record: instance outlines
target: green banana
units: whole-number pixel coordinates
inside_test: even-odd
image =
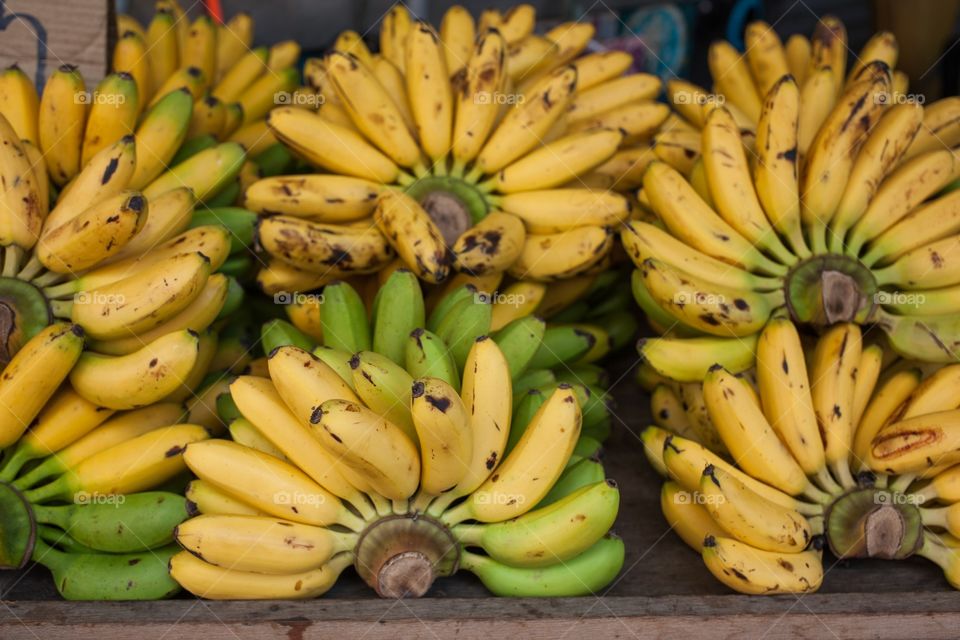
[[[960,351],[960,319],[954,314],[923,316],[903,316],[893,315],[878,308],[876,322],[884,331],[893,349],[903,357],[926,362],[955,362]]]
[[[512,321],[494,334],[493,338],[500,348],[507,360],[511,376],[514,380],[529,368],[530,362],[540,347],[546,328],[545,322],[536,316],[530,315]]]
[[[222,208],[231,207],[235,205],[241,195],[242,187],[239,179],[233,179],[221,187],[214,193],[207,197],[203,202],[206,207],[213,208]]]
[[[583,330],[579,325],[553,325],[546,328],[541,344],[528,366],[535,369],[551,368],[576,361],[592,349],[596,341],[594,334]]]
[[[98,551],[85,546],[75,540],[64,531],[55,527],[48,525],[37,525],[37,536],[42,540],[62,551],[73,554],[80,553],[97,554]]]
[[[284,144],[280,143],[276,143],[271,145],[252,159],[258,165],[261,177],[271,177],[290,173],[296,162],[295,158]]]
[[[191,218],[189,228],[212,225],[224,226],[230,233],[231,255],[253,246],[255,224],[258,218],[257,214],[243,208],[226,206],[222,207],[195,210]]]
[[[515,519],[493,524],[462,524],[454,527],[453,533],[462,545],[483,548],[492,559],[513,567],[543,567],[565,561],[584,552],[606,534],[615,521],[619,506],[619,492],[613,480],[606,480],[580,489],[548,506],[531,511]]]
[[[589,436],[581,435],[577,442],[573,452],[571,455],[571,460],[576,459],[574,463],[578,462],[584,459],[594,458],[600,455],[602,448],[601,442]],[[569,462],[567,466],[572,466]]]
[[[583,321],[587,318],[590,310],[590,303],[585,300],[579,300],[562,310],[550,316],[549,319],[551,323],[575,323]]]
[[[382,416],[405,432],[414,443],[419,442],[411,413],[411,390],[414,379],[404,368],[383,355],[370,351],[362,351],[354,354],[350,361],[355,391],[369,409]]]
[[[133,554],[112,554],[66,553],[55,549],[42,540],[37,540],[32,559],[46,567],[52,572],[57,590],[66,600],[154,600],[168,598],[180,592],[180,586],[170,577],[167,568],[170,559],[182,550],[176,544],[157,549]]]
[[[603,296],[591,296],[588,300],[589,310],[585,316],[585,319],[592,320],[624,311],[630,308],[633,301],[632,293],[629,289],[619,286],[608,292],[603,292]]]
[[[610,313],[598,316],[590,315],[589,320],[598,325],[607,333],[610,351],[616,351],[632,343],[639,330],[639,323],[633,312],[626,310],[617,310]]]
[[[581,436],[588,436],[604,443],[610,436],[612,429],[612,421],[611,414],[608,414],[599,420],[596,420],[586,427],[582,427],[581,432]]]
[[[409,269],[396,269],[378,291],[373,302],[373,313],[372,346],[374,351],[385,356],[401,366],[405,363],[408,339],[412,331],[425,325],[424,299],[418,278]]]
[[[717,363],[733,373],[740,373],[755,366],[758,334],[750,336],[731,338],[709,336],[705,337],[676,339],[663,337],[640,339],[637,343],[637,349],[642,359],[661,375],[679,382],[701,382],[709,368]]]
[[[605,480],[605,472],[603,466],[598,460],[591,458],[584,458],[567,467],[550,490],[541,501],[536,505],[537,510],[552,504],[582,488]]]
[[[531,369],[512,381],[514,409],[526,394],[532,389],[537,388],[545,388],[558,382],[555,375],[550,369]]]
[[[535,414],[546,401],[547,397],[540,388],[533,388],[528,391],[520,400],[513,412],[510,431],[503,457],[506,457],[513,449],[527,428]]]
[[[436,332],[448,346],[459,369],[462,370],[469,352],[477,338],[488,333],[490,329],[492,320],[492,306],[486,296],[477,295],[461,300],[451,309],[437,328]]]
[[[564,367],[559,368],[555,373],[558,382],[577,383],[587,385],[592,387],[605,388],[609,385],[609,375],[603,367],[590,363],[583,363],[568,368]]]
[[[356,391],[352,371],[350,364],[352,357],[351,353],[325,345],[321,345],[313,349],[311,353],[333,369],[341,379],[343,379],[352,390]]]
[[[225,424],[229,424],[238,419],[243,417],[232,397],[229,392],[224,392],[217,397],[216,402],[217,413],[221,421]]]
[[[354,288],[345,282],[340,281],[327,285],[323,290],[321,301],[321,323],[325,345],[353,354],[360,351],[370,351],[372,343],[366,308],[360,296]]]
[[[460,389],[460,381],[459,370],[445,342],[437,335],[423,328],[418,328],[409,333],[405,347],[405,368],[413,378],[432,377],[442,379],[456,389]]]
[[[289,322],[281,319],[274,319],[263,324],[261,330],[261,344],[264,352],[269,354],[279,347],[287,345],[293,345],[309,352],[316,347],[316,341],[302,332]]]
[[[106,502],[85,504],[71,504],[59,506],[33,505],[33,511],[38,522],[57,526],[69,533],[72,538],[86,547],[100,551],[119,553],[144,551],[168,544],[173,541],[173,528],[188,517],[184,497],[172,493],[155,491],[119,496],[111,496],[112,500]]]
[[[170,163],[170,166],[175,166],[194,156],[202,151],[215,147],[218,143],[214,136],[209,134],[190,139],[184,142],[179,148]]]
[[[477,289],[472,285],[468,284],[453,290],[440,299],[427,319],[426,329],[438,334],[438,328],[440,324],[457,304],[467,299],[470,299],[477,295]]]
[[[216,194],[237,176],[244,162],[246,153],[243,147],[237,143],[227,142],[202,151],[182,162],[173,166],[144,189],[144,195],[148,198],[155,197],[173,188],[185,186],[191,188],[198,200],[204,201]]]
[[[245,291],[238,281],[236,277],[228,274],[227,293],[226,298],[215,320],[222,320],[233,315],[233,314],[243,303],[246,296]],[[220,267],[221,272],[226,263]]]
[[[529,597],[565,597],[595,595],[613,581],[622,568],[625,556],[625,549],[622,540],[612,534],[608,534],[582,553],[564,562],[545,567],[533,568],[512,567],[498,562],[490,557],[464,551],[461,555],[461,567],[477,575],[485,586],[497,596]]]

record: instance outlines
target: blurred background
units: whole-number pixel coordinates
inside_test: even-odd
[[[634,55],[637,69],[656,73],[664,77],[685,76],[700,84],[707,83],[706,52],[711,40],[725,38],[742,48],[743,27],[749,20],[762,19],[772,24],[784,39],[793,33],[811,34],[820,15],[835,14],[846,24],[851,50],[858,51],[872,32],[883,29],[894,32],[901,47],[898,67],[909,73],[912,92],[923,93],[929,99],[960,92],[960,56],[958,20],[960,0],[685,0],[667,3],[648,0],[550,0],[530,0],[537,9],[538,32],[564,20],[589,20],[597,26],[597,47],[625,49]],[[257,45],[293,38],[302,44],[305,56],[321,53],[332,43],[337,33],[347,28],[373,35],[381,18],[394,2],[376,0],[210,0],[194,3],[191,12],[218,11],[226,18],[244,10],[255,17]],[[434,0],[413,0],[405,3],[414,14],[438,24],[443,13],[453,2]],[[153,0],[117,0],[117,12],[130,13],[146,24],[153,12]],[[477,15],[486,7],[506,8],[515,3],[505,0],[462,0],[458,2]],[[376,46],[373,38],[367,36],[369,44]]]

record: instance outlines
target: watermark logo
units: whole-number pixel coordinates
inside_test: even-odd
[[[719,305],[727,303],[724,295],[694,291],[677,291],[673,297],[673,303],[677,305],[697,304],[700,305]]]
[[[920,506],[925,502],[926,498],[922,495],[902,493],[881,492],[874,492],[874,504],[879,505],[913,505]]]
[[[74,304],[92,304],[117,306],[125,304],[125,296],[121,294],[106,293],[95,291],[86,291],[75,294],[74,299]]]
[[[903,307],[911,306],[917,309],[924,304],[926,300],[924,294],[899,291],[877,291],[874,295],[874,303],[881,305],[895,305]]]
[[[325,103],[325,99],[322,94],[316,93],[297,91],[293,92],[279,91],[274,94],[273,99],[274,104],[280,106],[284,106],[303,107],[312,109],[316,109]]]
[[[126,103],[126,97],[124,94],[112,93],[103,93],[96,91],[92,93],[85,91],[79,91],[74,93],[74,104],[97,105],[103,105],[118,106]]]
[[[673,500],[675,504],[684,505],[692,504],[701,505],[710,505],[725,504],[726,498],[722,494],[706,495],[700,492],[690,492],[681,490],[675,493]]]
[[[699,106],[710,105],[723,106],[726,101],[725,95],[711,94],[701,92],[685,91],[679,91],[673,95],[673,103],[679,105],[701,105]]]
[[[279,491],[273,495],[273,502],[278,505],[291,506],[305,506],[303,505],[316,506],[325,504],[325,497],[319,494],[314,493]]]
[[[523,505],[526,501],[526,496],[522,494],[517,494],[494,491],[475,492],[474,498],[479,505],[499,505],[504,506]]]
[[[485,105],[493,104],[500,105],[518,105],[524,103],[525,99],[524,94],[514,93],[493,92],[485,91],[481,91],[474,94],[474,104]]]
[[[924,105],[926,99],[923,94],[918,94],[894,92],[881,92],[873,95],[875,104],[893,106],[891,105],[912,104]]]
[[[318,305],[323,303],[324,297],[322,293],[310,294],[312,293],[290,292],[279,292],[274,294],[274,304],[283,305],[297,304],[300,305]]]
[[[77,491],[73,496],[73,502],[78,505],[111,505],[118,506],[124,504],[126,497],[121,494],[108,494],[97,492]]]
[[[479,291],[474,294],[474,304],[487,304],[508,305],[518,307],[526,303],[526,295],[519,293],[506,293],[495,291],[492,293]]]

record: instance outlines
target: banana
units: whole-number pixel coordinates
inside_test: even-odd
[[[881,345],[873,344],[863,348],[860,361],[855,372],[854,398],[852,423],[854,427],[854,441],[856,438],[856,431],[876,387],[883,365],[884,351]]]
[[[923,504],[929,501],[937,500],[948,503],[954,503],[960,499],[960,467],[954,466],[935,475],[927,485],[918,490],[910,492],[917,497],[919,503]]]
[[[136,83],[138,100],[138,109],[142,109],[152,95],[152,80],[146,38],[142,35],[129,31],[120,33],[113,50],[112,57],[112,69],[116,72],[124,72],[130,74]]]
[[[464,551],[461,556],[461,567],[477,575],[486,587],[495,595],[516,597],[575,596],[596,595],[612,582],[621,570],[624,560],[624,545],[621,539],[609,534],[582,553],[566,561],[545,567],[521,568],[502,564],[489,557]]]
[[[712,420],[725,444],[740,467],[758,479],[791,495],[799,494],[805,490],[808,481],[802,469],[779,438],[763,414],[759,405],[749,395],[740,381],[720,366],[709,371],[703,383],[704,399]]]
[[[688,546],[698,552],[702,549],[704,540],[709,536],[723,536],[727,533],[721,528],[702,504],[695,498],[698,494],[688,492],[675,482],[667,481],[662,485],[660,502],[662,513],[670,526]]]
[[[343,464],[358,474],[380,495],[391,500],[405,500],[415,492],[420,481],[421,465],[416,445],[401,429],[384,418],[361,405],[346,400],[332,399],[321,404],[316,420],[311,422],[311,429],[330,454],[339,458]]]
[[[725,445],[717,427],[712,420],[706,403],[702,383],[694,383],[679,384],[678,395],[693,433],[690,439],[708,447],[713,451],[723,454],[728,453]],[[696,490],[695,486],[690,490]]]
[[[783,236],[795,254],[800,257],[807,257],[809,253],[800,225],[800,198],[798,184],[799,169],[797,152],[800,105],[800,92],[797,84],[792,77],[786,76],[774,82],[769,92],[764,92],[765,97],[757,128],[756,149],[757,157],[754,170],[754,181],[757,197],[773,227]]]
[[[398,191],[386,191],[379,196],[373,216],[375,223],[402,260],[420,279],[433,284],[443,282],[449,274],[451,259],[451,254],[441,231],[420,204],[408,195]]]
[[[687,416],[679,393],[666,384],[659,384],[651,392],[651,401],[650,399],[652,417],[657,426],[667,431],[695,441],[698,439],[691,420]]]
[[[616,517],[619,505],[619,492],[614,481],[601,481],[575,491],[547,507],[542,507],[507,522],[485,525],[462,524],[454,527],[453,532],[461,544],[482,548],[496,561],[515,567],[544,567],[571,559],[590,548],[608,532]]]
[[[585,49],[595,34],[595,28],[593,24],[585,22],[571,21],[558,24],[544,34],[545,38],[553,42],[556,47],[555,53],[546,61],[547,67],[535,69],[539,73],[546,73],[569,63]],[[530,79],[528,75],[524,80]]]
[[[186,187],[171,190],[158,197],[153,198],[149,204],[149,214],[136,235],[115,254],[106,260],[104,264],[142,256],[191,227],[199,226],[197,222],[198,216],[194,215],[195,198],[190,190]],[[207,224],[217,224],[213,221]]]
[[[210,16],[200,15],[190,26],[182,51],[182,60],[187,61],[196,66],[202,71],[207,83],[213,82],[217,69],[217,28]]]
[[[570,229],[559,233],[543,234],[528,234],[519,257],[508,270],[509,274],[518,279],[529,279],[543,281],[565,278],[582,274],[599,263],[612,249],[614,236],[610,230],[603,227],[589,225]]]
[[[81,155],[81,165],[85,166],[96,155],[102,150],[112,145],[123,137],[134,133],[141,98],[138,96],[136,83],[130,74],[122,72],[109,75],[99,83],[90,99],[91,105],[86,124]]]
[[[708,61],[711,74],[716,84],[718,92],[725,96],[727,100],[743,112],[750,122],[755,123],[759,120],[761,109],[761,96],[750,75],[750,70],[743,57],[727,41],[719,40],[712,43],[709,48]]]
[[[881,60],[888,65],[891,69],[895,68],[899,53],[899,47],[895,35],[888,31],[880,31],[873,35],[862,48],[851,69],[848,78],[853,79],[857,77],[865,65],[874,60]]]
[[[439,36],[427,23],[419,22],[411,27],[405,46],[404,74],[406,81],[406,92],[410,99],[410,107],[415,124],[417,137],[425,153],[435,162],[445,158],[451,147],[454,112],[454,100],[446,62],[446,54]]]
[[[199,335],[191,331],[185,330],[168,334],[144,346],[137,351],[125,356],[107,356],[89,352],[83,353],[70,373],[71,384],[81,396],[99,405],[115,409],[130,409],[153,403],[175,391],[191,371],[198,358]]]
[[[802,87],[806,83],[808,69],[810,68],[811,44],[809,40],[802,34],[793,34],[787,40],[785,46],[785,51],[789,72],[795,78],[798,85]]]
[[[208,94],[195,103],[192,115],[187,132],[186,137],[190,139],[206,135],[217,136],[222,129],[226,118],[226,106],[217,98]]]
[[[39,103],[38,122],[39,147],[43,153],[51,180],[59,186],[65,185],[80,172],[81,151],[87,113],[87,106],[84,101],[76,100],[77,96],[86,94],[86,88],[82,75],[74,66],[62,65],[51,74],[46,83]]]
[[[956,361],[960,339],[960,328],[957,324],[956,314],[936,315],[904,316],[889,314],[878,308],[874,318],[877,325],[883,329],[893,350],[904,357],[925,362],[951,363]]]
[[[957,269],[958,263],[956,256],[956,241],[958,236],[954,235],[929,243],[906,252],[890,265],[872,271],[879,285],[892,285],[907,288],[920,284],[932,288],[952,286],[960,282],[960,274]]]
[[[459,381],[460,377],[458,368],[446,343],[437,335],[420,327],[410,332],[405,345],[404,356],[404,367],[412,377],[418,378],[425,377],[439,378],[456,388],[460,386]]]
[[[523,222],[515,215],[498,211],[493,211],[458,237],[452,248],[454,264],[458,270],[475,275],[479,275],[506,271],[520,255],[523,249],[526,233]]]
[[[326,346],[352,353],[369,350],[372,343],[366,309],[360,296],[355,289],[345,282],[334,282],[324,288],[321,303],[321,323]]]
[[[451,526],[468,519],[484,522],[499,522],[522,515],[534,507],[546,494],[559,477],[573,450],[580,433],[581,415],[575,394],[568,385],[562,384],[539,410],[515,447],[495,472],[469,496],[467,500],[442,515],[442,520]]]
[[[412,18],[406,7],[402,5],[394,5],[383,17],[383,23],[380,29],[380,50],[383,56],[403,71],[406,58],[406,48],[410,34],[414,27]]]
[[[343,223],[352,222],[369,217],[373,212],[376,200],[382,189],[380,185],[365,179],[338,175],[300,175],[296,176],[276,176],[257,181],[246,190],[245,208],[266,215],[279,214],[285,216],[305,217],[320,223]]]
[[[709,337],[676,339],[664,337],[656,338],[641,338],[637,343],[637,350],[642,359],[660,374],[678,382],[701,382],[711,366],[719,364],[732,373],[739,373],[753,367],[759,355],[757,351],[758,343],[756,334],[742,338],[723,338]]]
[[[405,361],[408,339],[412,331],[424,326],[425,322],[424,302],[419,282],[411,271],[404,269],[397,269],[387,280],[379,290],[375,299],[372,323],[372,349],[402,366]]]
[[[148,25],[144,38],[147,46],[147,56],[150,75],[150,84],[153,89],[155,96],[168,78],[175,73],[179,65],[179,55],[177,39],[177,28],[176,19],[172,11],[158,7]]]
[[[644,175],[643,190],[649,198],[653,208],[672,234],[686,244],[710,256],[738,267],[773,275],[783,274],[785,268],[769,259],[718,215],[702,199],[680,173],[661,162],[652,162]],[[697,224],[689,224],[694,219]]]
[[[339,275],[321,275],[298,269],[279,260],[269,257],[266,264],[257,273],[257,284],[264,293],[271,295],[283,294],[298,291],[310,291],[318,288],[336,279]]]
[[[362,520],[350,512],[337,497],[316,483],[300,469],[269,455],[226,440],[209,440],[188,446],[183,457],[188,467],[202,480],[231,495],[242,497],[242,501],[267,514],[304,524],[321,526],[336,523],[354,530],[362,529]]]
[[[333,45],[332,49],[338,51],[351,54],[358,58],[365,65],[370,66],[373,60],[373,56],[360,34],[352,30],[347,30],[339,33]]]
[[[724,287],[710,283],[655,259],[644,260],[640,273],[645,287],[655,302],[677,320],[708,334],[724,337],[738,337],[750,335],[759,331],[766,322],[774,308],[782,304],[782,295],[780,291],[765,293]]]
[[[517,281],[509,286],[497,295],[492,308],[491,325],[491,331],[498,331],[514,320],[525,317],[533,313],[539,305],[545,295],[547,286],[541,283],[526,281]]]
[[[642,185],[643,174],[651,162],[656,158],[661,146],[650,147],[642,144],[638,146],[621,148],[607,161],[594,168],[592,172],[585,175],[582,180],[587,181],[593,176],[597,176],[601,179],[607,179],[610,183],[610,188],[620,191],[627,191],[636,189]],[[699,152],[699,134],[695,132],[678,132],[685,138],[680,142],[693,143],[692,137],[696,138],[697,156]],[[677,145],[674,149],[687,161],[689,147]],[[662,133],[658,140],[662,139]],[[697,166],[695,160],[693,166]]]
[[[280,519],[257,516],[227,515],[202,515],[181,524],[176,528],[176,540],[185,549],[204,561],[230,570],[277,575],[301,573],[320,568],[338,553],[351,550],[356,541],[356,536],[327,529]]]
[[[605,128],[620,131],[624,134],[624,143],[634,145],[650,139],[666,121],[670,113],[669,108],[664,104],[648,101],[624,105],[610,110],[593,117],[582,120],[569,126],[571,132],[583,131],[598,128]]]
[[[194,100],[199,99],[207,87],[208,82],[203,73],[197,66],[185,66],[178,69],[171,75],[166,80],[155,93],[153,99],[147,106],[148,108],[154,106],[158,101],[171,92],[183,88],[189,91]]]
[[[270,455],[284,462],[289,462],[289,459],[251,422],[244,418],[237,418],[232,421],[228,429],[230,433],[231,440],[242,445]]]
[[[499,106],[493,98],[502,87],[505,77],[505,52],[507,45],[499,31],[486,31],[481,34],[473,45],[473,38],[466,42],[467,49],[446,49],[448,72],[452,75],[458,72],[463,74],[463,88],[456,95],[451,143],[451,150],[456,173],[476,157],[494,126]],[[450,34],[455,29],[459,31],[473,30],[472,20],[469,15],[463,16],[451,9],[445,17],[441,31],[441,40],[449,47],[443,33],[445,27]]]
[[[578,74],[577,93],[568,108],[567,117],[571,124],[590,118],[628,103],[654,100],[661,90],[661,80],[656,76],[644,73],[635,73],[608,79],[587,89],[583,88]],[[580,66],[575,65],[579,72]]]
[[[802,218],[811,238],[811,248],[816,252],[824,250],[826,229],[836,210],[847,184],[856,154],[883,111],[883,101],[877,97],[889,91],[890,81],[889,69],[883,62],[875,61],[865,66],[863,78],[858,80],[840,96],[838,103],[823,123],[810,146],[801,183],[803,197]]]
[[[815,411],[803,348],[796,326],[789,320],[782,318],[773,318],[760,333],[756,354],[756,371],[763,412],[769,419],[772,427],[807,475],[815,475],[823,469],[826,459],[818,423],[818,417]]]
[[[579,92],[583,92],[602,83],[620,76],[630,68],[632,61],[629,55],[622,51],[612,50],[606,50],[581,56],[570,63],[577,69],[577,87]]]
[[[437,327],[437,333],[449,347],[451,354],[461,371],[476,339],[489,333],[492,320],[492,305],[489,298],[481,294],[476,295],[458,303]]]
[[[827,66],[833,69],[834,73],[835,92],[839,93],[843,88],[846,75],[847,41],[847,35],[844,23],[834,16],[828,15],[818,21],[811,39],[811,49],[810,68],[815,69]],[[863,66],[868,67],[869,62]]]
[[[301,218],[281,215],[261,218],[256,228],[257,242],[265,251],[296,268],[321,275],[344,275],[356,273],[371,273],[381,268],[393,259],[394,253],[385,236],[373,225],[346,227],[342,225],[317,223]]]
[[[296,64],[300,56],[301,49],[299,44],[292,40],[285,40],[275,44],[270,48],[269,53],[267,66],[270,71],[281,71]]]
[[[440,378],[417,378],[412,384],[410,411],[422,454],[420,490],[428,495],[437,496],[456,487],[468,473],[472,457],[473,436],[471,426],[471,418],[463,400],[454,388]]]
[[[620,131],[601,128],[572,133],[544,145],[499,170],[490,183],[500,193],[513,193],[548,189],[562,185],[609,159],[616,151],[624,136]]]
[[[74,504],[53,506],[47,505],[33,505],[31,509],[39,522],[55,525],[68,532],[71,538],[92,549],[113,553],[132,553],[161,547],[173,541],[174,528],[188,517],[184,497],[169,492],[155,491],[131,494],[116,504],[104,503]]]
[[[347,362],[350,358],[349,354],[325,347],[318,347],[313,354],[292,346],[284,346],[279,348],[269,356],[267,364],[269,372],[278,392],[296,418],[303,424],[308,423],[321,403],[328,399],[339,398],[359,403],[359,399],[352,389],[353,379]],[[338,364],[336,358],[342,359]],[[333,367],[341,367],[342,371]]]
[[[350,362],[352,355],[348,352],[322,345],[314,349],[311,353],[313,355],[331,368],[352,391],[354,385],[351,366]]]
[[[923,117],[923,108],[915,103],[891,106],[881,117],[861,148],[851,169],[849,180],[830,225],[830,251],[839,252],[844,251],[843,242],[849,229],[862,217],[882,184],[884,179],[903,157],[908,147],[919,131]],[[874,255],[872,245],[868,257]]]
[[[870,241],[862,261],[868,265],[883,265],[895,261],[908,252],[946,237],[960,232],[960,192],[952,191],[916,208]],[[928,300],[918,307],[926,309]],[[939,313],[927,309],[925,313]]]
[[[874,437],[920,384],[921,373],[918,369],[908,369],[893,373],[883,382],[873,396],[865,409],[856,430],[852,449],[857,469],[862,468],[869,454],[870,445]]]
[[[217,413],[217,401],[220,395],[228,393],[233,371],[229,369],[224,370],[217,367],[218,363],[212,361],[209,369],[215,372],[212,376],[214,380],[206,379],[200,390],[191,398],[187,402],[182,421],[203,426],[213,435],[221,435],[225,430],[226,426]],[[219,334],[218,351],[214,359],[221,356],[220,346],[224,339],[224,334]]]
[[[371,70],[375,78],[386,92],[411,136],[417,130],[410,108],[410,99],[407,93],[405,79],[401,71],[397,66],[381,56],[376,56],[373,61]],[[359,131],[348,111],[343,104],[342,100],[338,97],[336,103],[347,116],[352,128]]]
[[[528,76],[533,77],[546,68],[550,62],[550,58],[559,51],[558,44],[545,37],[534,34],[519,42],[510,45],[506,53],[506,67],[507,77],[511,85]]]
[[[244,53],[249,50],[253,39],[253,31],[254,27],[253,20],[249,13],[241,12],[236,14],[228,20],[218,25],[216,39],[217,43],[216,62],[216,77],[220,78],[235,65]]]
[[[631,212],[631,206],[628,200],[621,195],[604,191],[576,188],[562,188],[505,194],[499,197],[499,205],[502,210],[519,217],[530,233],[547,234],[563,232],[583,225],[614,226],[626,220]]]
[[[243,124],[246,125],[257,121],[267,116],[270,111],[282,100],[292,101],[291,94],[299,84],[299,71],[295,68],[291,67],[277,71],[269,71],[261,75],[246,88],[236,99],[242,110]]]
[[[80,358],[83,345],[83,331],[79,326],[66,323],[54,323],[35,335],[21,347],[5,367],[0,387],[0,447],[5,448],[16,442],[38,414]]]
[[[670,129],[665,126],[653,139],[652,156],[665,162],[688,177],[701,156],[701,133],[697,131],[691,131],[679,129]],[[642,178],[638,183],[642,185]]]
[[[814,139],[829,115],[837,104],[838,97],[835,91],[835,71],[828,66],[815,69],[810,69],[806,80],[801,86],[800,102],[802,107],[798,117],[797,144],[799,157],[803,162],[807,157]]]
[[[951,148],[960,142],[960,97],[950,96],[936,101],[924,108],[923,124],[904,155],[904,159],[908,159],[929,151],[941,149],[945,146]]]
[[[458,76],[469,63],[476,38],[476,28],[470,12],[460,5],[451,5],[442,17],[439,35],[445,56],[445,61],[448,74],[452,77]]]
[[[811,550],[798,553],[788,553],[765,551],[727,537],[710,535],[704,540],[702,554],[706,566],[717,579],[731,588],[742,593],[757,595],[770,595],[784,593],[804,593],[816,591],[822,582],[823,570],[820,552]]]
[[[954,172],[954,159],[952,151],[943,149],[922,154],[906,161],[888,176],[877,190],[865,211],[851,230],[845,248],[850,255],[856,256],[865,244],[899,221],[949,182]]]
[[[872,440],[865,463],[871,470],[891,474],[911,474],[923,472],[931,468],[955,464],[960,458],[960,410],[951,410],[917,416],[905,419],[899,419],[882,428]]]
[[[117,414],[73,443],[45,459],[39,464],[14,482],[19,489],[28,489],[54,476],[62,474],[90,456],[115,445],[144,434],[159,427],[176,424],[182,413],[182,407],[172,403],[157,403],[141,409]]]
[[[658,226],[644,222],[634,220],[626,223],[621,230],[621,238],[623,246],[635,265],[642,268],[645,260],[652,258],[663,262],[714,284],[734,289],[740,288],[753,290],[774,289],[779,286],[776,279],[762,277],[724,262],[692,248]]]
[[[862,343],[860,328],[852,324],[838,324],[827,331],[817,343],[810,368],[811,390],[813,406],[824,442],[826,460],[831,469],[844,486],[854,485],[849,468],[849,459],[854,436],[854,391],[855,373],[861,359]]]
[[[720,527],[737,540],[756,548],[772,552],[793,553],[802,552],[808,545],[812,537],[811,527],[805,517],[795,510],[772,503],[754,492],[735,477],[713,466],[707,466],[699,484],[705,507]]]
[[[938,369],[933,373],[927,376],[920,384],[898,408],[889,421],[895,421],[948,410],[960,408],[960,402],[956,401],[951,391],[960,379],[960,366],[950,365]]]
[[[184,470],[182,452],[187,445],[205,440],[210,435],[199,425],[180,424],[158,428],[100,451],[86,458],[51,482],[26,491],[29,500],[39,503],[54,500],[69,502],[83,501],[91,496],[134,493],[158,485]]]
[[[38,173],[32,170],[30,156],[26,144],[21,142],[14,130],[4,118],[0,116],[0,143],[7,149],[0,157],[0,241],[4,245],[14,245],[23,249],[29,249],[33,247],[40,233],[44,215],[41,198],[42,190],[37,178]]]
[[[524,100],[511,108],[483,146],[476,158],[473,172],[488,174],[496,173],[537,146],[551,127],[567,108],[575,91],[576,71],[573,67],[566,66],[559,68],[536,82],[525,95]]]
[[[418,432],[411,411],[411,395],[414,381],[411,375],[405,371],[403,367],[381,354],[371,351],[359,351],[350,358],[349,363],[352,373],[354,390],[366,407],[398,428],[415,444],[418,440]]]
[[[761,100],[768,95],[771,89],[781,78],[789,73],[789,68],[786,52],[781,41],[774,30],[768,23],[761,21],[754,21],[747,25],[744,36],[747,61],[756,84],[756,89]]]
[[[228,70],[223,74],[218,82],[211,90],[211,94],[226,103],[238,100],[251,85],[265,72],[268,56],[268,51],[266,47],[258,47],[249,50]]]
[[[172,167],[149,184],[142,192],[149,198],[155,198],[172,189],[183,187],[191,188],[197,200],[204,201],[216,194],[237,176],[245,160],[245,151],[239,144],[227,142],[203,151]]]
[[[112,415],[113,411],[87,401],[66,385],[54,394],[37,416],[31,427],[20,439],[5,458],[0,477],[3,481],[10,481],[28,461],[52,455],[71,445],[82,438]]]
[[[27,141],[34,145],[39,145],[39,129],[38,124],[39,98],[33,82],[18,65],[14,64],[0,72],[0,113],[9,123],[15,132],[17,139]]]
[[[174,545],[139,553],[126,554],[80,553],[68,553],[55,549],[42,540],[37,540],[32,559],[50,569],[59,593],[66,600],[88,601],[92,600],[107,601],[157,600],[172,597],[182,589],[167,571],[168,563],[179,549]]]

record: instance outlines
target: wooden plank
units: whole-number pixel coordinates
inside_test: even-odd
[[[627,354],[611,367],[617,401],[615,427],[604,458],[609,476],[618,480],[622,492],[621,513],[615,530],[626,540],[628,552],[624,573],[601,597],[564,599],[493,599],[469,573],[439,581],[424,599],[398,602],[380,600],[351,572],[347,572],[326,597],[306,602],[205,602],[186,595],[168,602],[124,603],[68,603],[58,600],[47,572],[42,567],[0,574],[0,639],[127,638],[134,624],[138,640],[181,637],[214,640],[221,638],[397,638],[487,638],[505,633],[525,638],[639,637],[645,638],[682,636],[793,638],[881,638],[886,637],[955,638],[960,620],[960,593],[950,589],[937,567],[919,558],[897,563],[878,561],[837,562],[828,558],[826,580],[820,592],[803,596],[751,597],[734,594],[708,574],[699,558],[670,531],[659,511],[660,481],[642,455],[638,435],[649,419],[646,397],[639,393],[629,371],[635,359]]]

